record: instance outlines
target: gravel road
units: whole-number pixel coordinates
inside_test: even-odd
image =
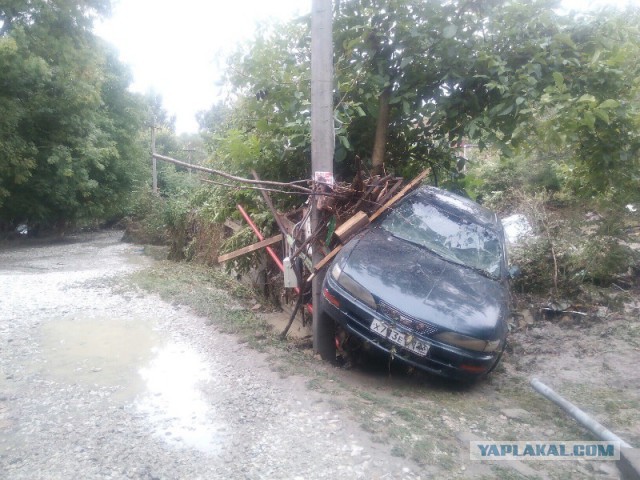
[[[420,478],[416,465],[390,454],[388,446],[372,443],[367,434],[343,414],[332,411],[330,399],[305,387],[304,377],[282,378],[271,370],[265,357],[212,328],[186,308],[173,306],[152,295],[113,292],[111,279],[151,263],[138,247],[121,243],[119,231],[74,237],[65,243],[11,247],[0,250],[0,478],[15,479],[189,479],[244,478],[248,479],[379,478]]]

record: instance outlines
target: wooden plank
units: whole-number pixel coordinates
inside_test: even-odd
[[[376,219],[389,208],[402,198],[411,190],[421,183],[424,178],[430,173],[430,167],[416,177],[399,192],[390,199],[381,207],[370,217],[370,221],[372,222]]]
[[[335,248],[319,262],[314,266],[314,272],[308,277],[307,282],[311,281],[316,275],[316,273],[326,266],[337,254],[341,250],[343,246],[339,244],[339,246]]]
[[[401,186],[403,182],[403,180],[402,179],[395,181],[395,184],[378,200],[379,204],[384,204]]]
[[[275,236],[256,243],[242,248],[226,254],[222,255],[218,257],[218,264],[240,256],[247,254],[268,246],[279,242],[283,240],[283,236],[284,235],[280,234]]]
[[[360,229],[369,224],[369,219],[367,215],[362,211],[358,211],[358,212],[341,225],[335,230],[334,234],[339,238],[340,242],[344,244],[351,236],[357,233]]]

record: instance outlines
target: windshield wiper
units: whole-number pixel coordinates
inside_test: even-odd
[[[463,262],[456,257],[447,255],[439,251],[429,247],[421,243],[405,238],[387,230],[390,235],[401,240],[417,246],[430,252],[442,260],[452,264],[468,268],[484,276],[493,280],[497,280],[500,278],[492,274],[486,270],[482,269],[482,268],[467,264]]]
[[[459,265],[465,265],[459,262],[455,257],[448,256],[443,253],[425,245],[425,244],[417,242],[388,231],[389,234],[396,238],[421,248],[427,250],[440,258],[448,262]]]
[[[462,265],[473,270],[482,275],[493,280],[497,280],[500,278],[499,277],[484,269],[466,264],[461,263],[460,265]]]

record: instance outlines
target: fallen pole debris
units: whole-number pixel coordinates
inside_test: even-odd
[[[242,206],[238,204],[237,207],[243,217],[247,222],[254,232],[260,241],[264,241],[264,237],[258,228],[247,213]],[[270,246],[265,246],[267,251],[281,271],[284,272],[284,266],[282,261]],[[295,293],[300,293],[300,289],[297,287],[293,289],[297,292]]]
[[[592,418],[582,410],[559,395],[549,387],[534,377],[530,383],[536,391],[559,406],[580,424],[587,429],[602,441],[618,442],[621,447],[628,448],[632,446],[626,442]]]

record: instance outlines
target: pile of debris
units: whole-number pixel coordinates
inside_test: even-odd
[[[261,242],[218,257],[220,262],[226,261],[262,248],[266,249],[285,275],[285,287],[304,291],[305,284],[311,281],[315,274],[327,265],[351,238],[414,188],[419,185],[430,171],[426,170],[402,188],[403,179],[389,175],[383,176],[377,175],[364,179],[358,174],[352,183],[333,183],[329,181],[316,181],[314,193],[309,199],[316,199],[318,211],[322,212],[320,222],[312,235],[311,228],[311,200],[296,210],[282,214],[275,209],[267,190],[261,192],[282,234],[267,239],[263,237],[242,206],[238,205],[238,208]],[[274,253],[270,245],[284,240],[284,257],[282,262]],[[313,248],[319,248],[324,258],[314,266],[311,257]]]
[[[358,212],[361,211],[368,215],[372,214],[395,194],[400,188],[404,181],[402,177],[393,177],[392,175],[382,176],[378,175],[363,179],[358,174],[352,183],[340,183],[336,184],[334,190],[335,196],[329,197],[329,201],[322,203],[327,203],[330,211],[335,215],[337,224],[339,225],[347,221]]]
[[[154,158],[222,178],[224,182],[201,178],[205,182],[228,187],[238,188],[237,183],[242,183],[246,188],[260,191],[280,230],[280,234],[266,239],[243,207],[237,204],[238,209],[257,237],[258,242],[221,255],[216,259],[221,263],[264,249],[283,273],[285,288],[295,292],[297,304],[291,319],[303,302],[309,304],[311,281],[319,271],[326,267],[348,241],[423,181],[431,170],[426,170],[404,186],[403,178],[390,175],[376,175],[364,178],[361,167],[351,183],[335,183],[331,172],[315,172],[313,181],[278,182],[262,180],[253,172],[254,179],[240,178],[215,169],[190,164],[165,156],[154,154]],[[308,195],[309,199],[304,206],[284,214],[276,211],[270,196],[271,191]],[[318,215],[317,224],[312,230],[311,213],[314,202]],[[242,227],[229,219],[225,224],[235,231]],[[282,242],[281,256],[271,247]],[[319,251],[323,258],[317,261]],[[311,259],[316,256],[316,263]],[[283,332],[285,336],[288,328]]]

